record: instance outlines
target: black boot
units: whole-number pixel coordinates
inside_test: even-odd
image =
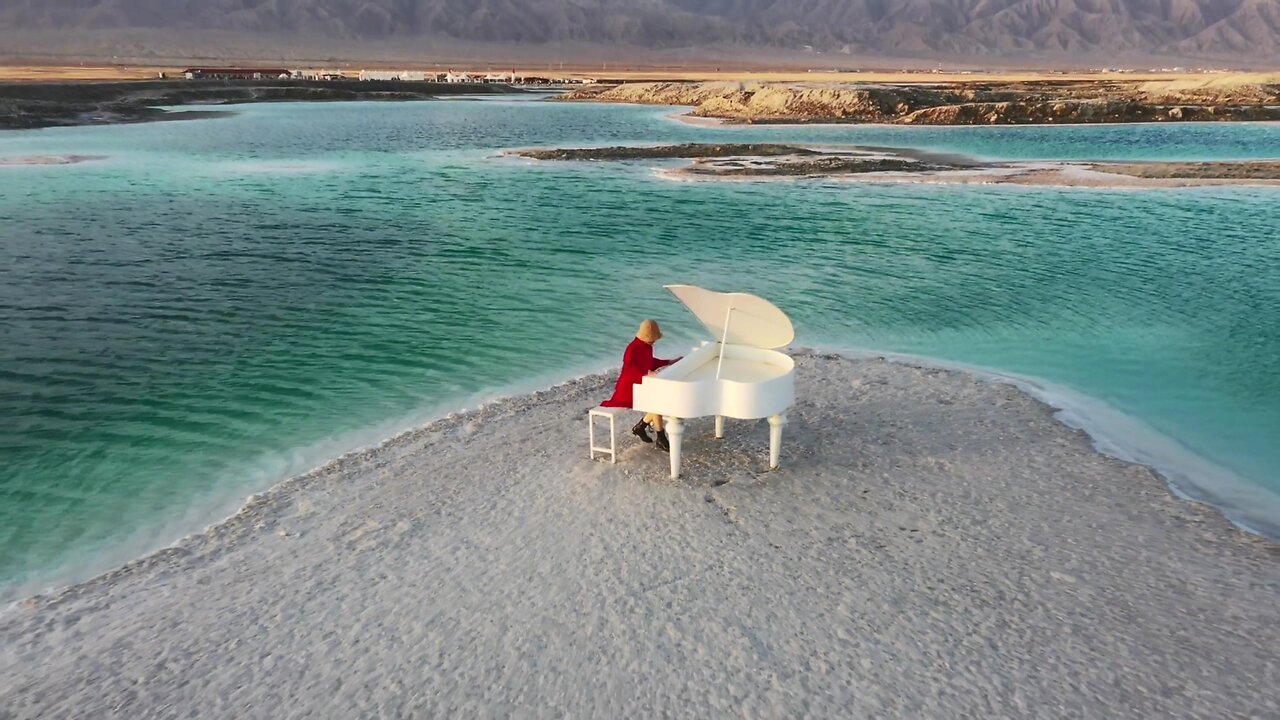
[[[645,443],[652,443],[653,441],[647,433],[649,425],[643,420],[632,428],[632,432]]]
[[[659,449],[663,451],[669,452],[670,446],[667,434],[664,430],[656,432],[656,444]]]

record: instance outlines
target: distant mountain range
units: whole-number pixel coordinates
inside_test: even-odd
[[[84,38],[88,45],[114,33],[159,30],[181,32],[185,38],[203,32],[348,43],[402,41],[424,38],[529,46],[570,43],[653,49],[725,47],[857,56],[979,58],[1046,56],[1096,58],[1120,55],[1200,58],[1257,62],[1280,58],[1280,0],[0,0],[0,32],[12,37],[29,32]]]

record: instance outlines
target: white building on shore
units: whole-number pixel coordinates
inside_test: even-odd
[[[344,73],[340,70],[312,69],[300,69],[292,71],[292,77],[296,79],[312,80],[317,81],[328,81],[345,79]]]
[[[429,78],[427,73],[421,71],[399,70],[361,70],[359,76],[360,81],[413,81],[418,82],[436,79],[434,74]]]
[[[341,70],[304,68],[290,71],[271,71],[230,69],[208,70],[188,70],[187,75],[191,79],[209,77],[253,77],[278,76],[313,81],[337,81],[357,78],[362,81],[387,81],[506,84],[517,85],[558,85],[591,84],[597,82],[594,78],[529,75],[519,75],[514,69],[507,73],[490,71],[483,73],[460,72],[450,69],[445,72],[400,69],[396,70],[376,69],[345,72]]]

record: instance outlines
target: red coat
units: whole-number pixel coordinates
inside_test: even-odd
[[[673,364],[677,360],[662,360],[654,357],[652,345],[636,337],[628,346],[624,354],[623,364],[614,395],[600,405],[607,407],[618,407],[631,408],[633,404],[633,387],[652,371]]]

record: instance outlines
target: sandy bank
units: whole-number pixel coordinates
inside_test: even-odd
[[[206,534],[51,598],[36,598],[0,617],[0,706],[14,717],[183,717],[532,716],[1121,717],[1269,716],[1280,710],[1280,550],[1234,531],[1213,510],[1175,500],[1151,471],[1098,455],[1087,438],[1055,421],[1050,410],[1017,390],[956,372],[806,354],[798,358],[799,401],[788,425],[782,471],[764,472],[767,425],[731,421],[726,441],[713,440],[710,419],[690,423],[683,481],[665,480],[665,455],[624,437],[619,465],[585,460],[583,410],[609,393],[610,378],[596,376],[443,420],[284,484]]]

